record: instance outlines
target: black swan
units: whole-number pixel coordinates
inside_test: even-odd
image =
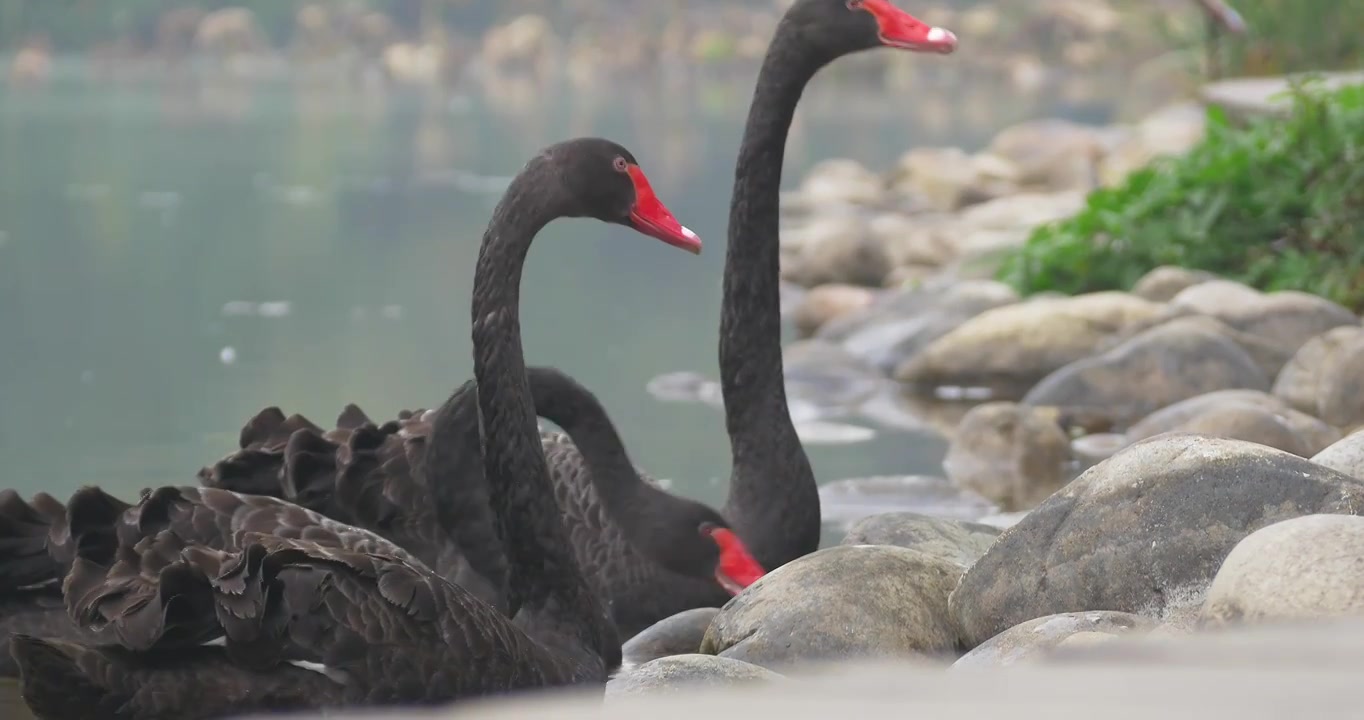
[[[536,412],[568,431],[542,435],[558,499],[579,561],[598,594],[607,600],[621,636],[629,637],[661,619],[693,607],[718,606],[762,572],[818,549],[821,525],[816,481],[789,415],[784,392],[779,299],[778,202],[786,135],[804,87],[821,67],[846,54],[878,47],[941,53],[954,51],[957,38],[946,30],[927,25],[885,0],[797,0],[780,21],[759,74],[737,162],[729,225],[719,359],[733,459],[732,485],[724,510],[718,515],[690,504],[685,511],[672,509],[685,502],[657,489],[648,475],[632,468],[616,434],[599,402],[575,383],[531,377]],[[416,528],[434,522],[424,507],[388,502],[382,518],[349,516],[328,494],[341,495],[342,470],[311,479],[290,471],[289,456],[278,439],[272,447],[243,430],[242,450],[200,474],[206,483],[240,490],[260,482],[259,468],[271,461],[278,477],[265,479],[280,495],[303,503],[305,493],[343,518],[378,531],[419,555],[429,556],[406,538],[386,534],[378,523]],[[429,443],[428,453],[441,452],[442,461],[425,460],[426,479],[409,473],[412,464],[394,463],[388,472],[371,475],[372,491],[363,496],[414,497],[407,486],[424,483],[434,489],[460,485],[457,436],[477,429],[451,429],[446,441]],[[655,512],[615,513],[612,497],[630,498],[636,508],[653,508]],[[698,543],[693,519],[720,530],[711,543]],[[735,559],[729,579],[715,572],[717,552]],[[455,528],[465,536],[462,551],[472,556],[478,530]],[[342,447],[340,419],[332,453],[360,457]],[[393,438],[387,457],[401,457],[403,440]],[[596,466],[616,467],[612,478],[593,477]],[[286,418],[272,407],[271,427],[284,425]],[[591,439],[583,435],[589,427],[610,430]],[[496,558],[466,558],[493,568]],[[616,494],[603,494],[603,483],[617,488]],[[427,531],[419,535],[435,540],[440,533]],[[382,506],[368,501],[359,510]],[[318,439],[320,429],[305,433]]]
[[[780,313],[779,191],[786,141],[795,110],[806,85],[822,67],[845,55],[882,46],[920,52],[952,53],[957,41],[951,32],[925,24],[886,0],[798,0],[780,21],[761,68],[738,155],[729,219],[718,355],[727,431],[731,439],[732,467],[730,491],[722,512],[762,565],[770,570],[818,549],[821,529],[820,501],[813,471],[790,416],[785,394]]]
[[[520,340],[519,289],[522,264],[533,237],[556,217],[590,217],[625,226],[696,253],[701,245],[654,196],[631,153],[609,141],[588,138],[549,146],[517,175],[494,212],[478,258],[471,311],[476,383],[458,390],[445,407],[477,412],[490,511],[508,563],[507,608],[534,618],[534,629],[525,632],[503,615],[384,539],[274,498],[242,495],[215,488],[158,488],[130,507],[93,488],[79,489],[64,511],[74,557],[62,589],[72,616],[82,625],[105,626],[118,638],[118,646],[90,646],[17,634],[11,641],[25,699],[40,718],[208,718],[259,710],[321,706],[430,703],[514,690],[578,683],[601,684],[620,663],[620,643],[614,626],[578,568],[555,502],[538,436]]]
[[[403,411],[397,420],[377,425],[352,404],[341,413],[333,430],[324,431],[300,415],[286,417],[277,407],[266,408],[243,427],[239,451],[199,473],[204,485],[280,497],[335,519],[372,530],[413,553],[437,571],[463,585],[487,602],[500,603],[495,590],[504,571],[498,543],[488,542],[492,531],[467,509],[487,502],[479,494],[476,423],[453,423],[449,411]],[[527,370],[537,414],[556,423],[565,431],[541,433],[542,446],[555,472],[555,488],[566,519],[579,561],[590,579],[608,578],[614,591],[603,595],[618,603],[659,590],[657,574],[624,576],[607,564],[612,556],[602,551],[624,543],[667,572],[708,585],[723,598],[736,593],[762,575],[763,570],[717,512],[703,504],[665,492],[633,465],[616,429],[595,395],[560,370],[533,366]],[[590,483],[601,502],[579,503],[566,498],[566,491]],[[636,615],[628,606],[614,610],[617,621]]]

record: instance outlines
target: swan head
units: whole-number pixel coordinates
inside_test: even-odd
[[[711,523],[704,523],[698,530],[715,545],[719,554],[714,569],[714,577],[717,583],[732,595],[736,595],[764,575],[765,571],[736,533],[726,527]]]
[[[957,37],[948,30],[925,23],[897,6],[890,0],[798,0],[787,12],[783,22],[825,53],[825,61],[844,54],[881,47],[886,47],[917,52],[949,54],[956,50]]]
[[[634,494],[627,511],[613,510],[612,514],[621,525],[630,543],[639,552],[673,573],[698,580],[713,582],[731,595],[736,595],[764,575],[765,571],[742,539],[715,510],[704,504],[665,492],[647,483],[640,483],[630,491]]]
[[[611,141],[598,138],[580,138],[550,147],[546,153],[550,162],[558,166],[558,174],[570,198],[571,208],[567,214],[592,217],[606,222],[627,226],[642,234],[695,254],[701,253],[702,243],[697,234],[681,224],[657,196],[639,163],[627,149]]]

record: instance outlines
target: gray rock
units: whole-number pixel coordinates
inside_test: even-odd
[[[1132,426],[1126,434],[1131,441],[1138,441],[1165,432],[1193,432],[1260,443],[1308,457],[1339,439],[1340,432],[1316,418],[1288,407],[1282,400],[1258,390],[1223,390],[1204,394],[1170,405],[1153,413]]]
[[[1364,480],[1364,429],[1351,434],[1329,446],[1311,458],[1313,462],[1357,478]]]
[[[1156,623],[1148,618],[1123,612],[1103,611],[1090,611],[1055,614],[1023,622],[989,639],[961,657],[952,667],[956,669],[970,669],[1004,666],[1038,659],[1077,635],[1088,636],[1097,634],[1111,637],[1116,636],[1141,634],[1155,627]]]
[[[894,376],[902,382],[925,388],[945,386],[984,386],[998,389],[1003,397],[1016,397],[1050,372],[1089,355],[1107,337],[1159,313],[1162,306],[1127,294],[1107,292],[1064,298],[1042,298],[985,311],[935,341],[897,368]]]
[[[1250,356],[1235,342],[1198,324],[1177,320],[1147,330],[1101,355],[1076,361],[1048,375],[1025,395],[1022,402],[1027,405],[1103,409],[1120,425],[1127,424],[1169,404],[1215,390],[1242,388],[1268,390],[1269,380]]]
[[[940,148],[925,147],[912,149],[902,157],[892,179],[895,191],[913,198],[926,206],[938,211],[953,211],[967,204],[1017,192],[1016,171],[1006,160],[995,158],[995,162],[976,162],[961,149],[953,147]]]
[[[700,651],[770,667],[811,661],[873,656],[911,656],[950,653],[956,645],[956,633],[947,609],[947,597],[963,572],[960,564],[912,550],[886,546],[844,546],[825,548],[771,571],[726,604],[708,629]]]
[[[1354,326],[1341,326],[1330,330],[1307,341],[1292,357],[1279,373],[1273,387],[1273,394],[1300,411],[1316,414],[1321,412],[1324,401],[1328,401],[1334,388],[1329,387],[1327,375],[1339,376],[1339,369],[1354,353],[1354,348],[1364,342],[1364,327]]]
[[[632,637],[622,646],[623,662],[629,665],[639,665],[659,658],[677,655],[696,653],[706,630],[712,620],[719,613],[719,608],[702,607],[687,610],[661,620]]]
[[[1152,413],[1130,427],[1126,433],[1133,442],[1173,430],[1210,409],[1228,405],[1247,404],[1277,412],[1288,408],[1283,401],[1261,390],[1231,389],[1206,393],[1171,404]]]
[[[840,284],[829,284],[815,287],[808,291],[794,314],[794,323],[798,333],[803,337],[811,336],[821,327],[835,319],[869,307],[876,298],[876,291],[863,287]]]
[[[1311,338],[1341,325],[1360,325],[1360,320],[1346,309],[1320,297],[1296,291],[1287,291],[1265,294],[1241,284],[1223,280],[1215,280],[1193,286],[1179,293],[1170,303],[1173,307],[1189,309],[1197,313],[1214,317],[1236,329],[1264,339],[1289,352],[1294,352]]]
[[[993,280],[959,281],[937,277],[921,282],[880,292],[873,303],[864,310],[839,318],[821,328],[817,335],[819,339],[836,343],[842,343],[865,328],[894,320],[907,318],[934,311],[939,307],[956,305],[979,306],[982,310],[1018,302],[1018,293],[1008,286]]]
[[[817,206],[839,206],[844,205],[875,206],[880,204],[885,194],[885,183],[879,176],[851,159],[837,158],[819,162],[808,171],[801,184],[799,192],[811,204]]]
[[[889,374],[901,363],[967,320],[987,310],[1017,302],[1018,296],[1012,289],[994,281],[971,281],[940,287],[934,285],[885,293],[866,310],[848,314],[825,325],[817,334],[817,338],[839,343],[851,354]]]
[[[1276,414],[1261,407],[1249,404],[1212,407],[1175,428],[1175,432],[1191,433],[1239,440],[1256,443],[1304,457],[1312,455],[1312,449]]]
[[[1020,184],[1057,190],[1066,189],[1092,190],[1096,181],[1094,164],[1102,154],[1102,142],[1099,128],[1060,119],[1042,119],[1023,122],[1002,130],[988,147],[990,153],[1012,163],[1017,169],[1017,179]]]
[[[951,606],[969,648],[1023,621],[1050,614],[1099,608],[1166,617],[1193,611],[1224,558],[1240,539],[1260,528],[1288,518],[1315,513],[1351,514],[1364,511],[1364,483],[1296,456],[1256,444],[1194,435],[1166,434],[1137,443],[1083,473],[1008,530],[966,574],[952,595]]]
[[[882,545],[906,548],[951,561],[966,568],[980,558],[1000,534],[1000,529],[993,526],[927,516],[911,512],[880,513],[866,518],[851,526],[840,545]]]
[[[1236,329],[1217,318],[1198,314],[1186,307],[1167,305],[1161,313],[1145,322],[1133,325],[1124,332],[1114,336],[1100,346],[1101,352],[1106,352],[1138,335],[1158,326],[1176,322],[1187,328],[1199,327],[1233,341],[1247,353],[1268,378],[1275,378],[1282,367],[1288,362],[1296,348],[1287,349],[1272,341]]]
[[[1070,439],[1057,422],[1053,411],[1005,402],[991,402],[972,408],[961,421],[953,437],[943,464],[949,478],[958,485],[973,491],[1011,511],[1031,508],[1067,483],[1073,475]]]
[[[959,252],[967,257],[980,255],[988,250],[1017,246],[1028,235],[1036,226],[1070,217],[1086,205],[1087,190],[1067,190],[1056,192],[1024,192],[987,201],[967,208],[957,215],[957,235]]]
[[[884,246],[893,264],[897,267],[937,268],[953,259],[956,250],[948,229],[956,219],[950,214],[888,212],[875,215],[868,221],[868,233]]]
[[[824,522],[849,524],[890,511],[906,511],[911,514],[921,514],[950,519],[972,520],[997,511],[998,507],[987,499],[972,491],[959,487],[946,478],[923,475],[904,475],[900,476],[876,476],[843,479],[823,484],[819,488],[822,515]],[[876,542],[869,542],[865,544],[884,544]]]
[[[1318,415],[1326,422],[1340,427],[1355,428],[1364,425],[1364,338],[1342,349],[1334,367],[1325,368],[1322,374],[1319,389],[1321,396],[1318,403]]]
[[[842,283],[871,287],[881,287],[893,264],[883,244],[869,233],[866,220],[857,214],[819,215],[805,225],[783,231],[782,243],[787,247],[782,269],[782,277],[807,287],[830,283]],[[796,244],[799,249],[790,249]]]
[[[1207,625],[1221,625],[1230,623],[1291,621],[1348,615],[1364,615],[1364,518],[1351,515],[1326,514],[1297,517],[1264,527],[1242,539],[1226,558],[1209,588],[1200,619]]]
[[[729,687],[785,680],[781,675],[770,670],[734,659],[703,654],[685,654],[659,658],[621,673],[606,683],[607,698],[630,696],[686,693],[702,688]]]
[[[1148,272],[1132,287],[1132,294],[1154,302],[1168,302],[1185,289],[1201,283],[1216,279],[1214,275],[1205,271],[1188,269],[1176,266],[1160,266]]]

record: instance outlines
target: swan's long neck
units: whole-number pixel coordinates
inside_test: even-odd
[[[818,548],[820,527],[819,502],[813,472],[790,417],[784,389],[779,284],[779,192],[787,134],[803,89],[823,63],[800,43],[799,34],[784,23],[779,25],[760,72],[738,156],[730,213],[720,333],[719,362],[727,428],[732,443],[733,477],[724,513],[764,566],[771,569]]]
[[[552,368],[531,367],[528,373],[537,414],[556,424],[571,438],[583,461],[590,468],[593,487],[609,513],[627,515],[636,496],[634,489],[642,484],[615,426],[595,395],[570,377]]]
[[[570,539],[561,522],[540,440],[523,354],[519,324],[519,289],[524,259],[535,234],[555,217],[567,214],[555,204],[557,181],[543,182],[544,158],[533,162],[514,180],[495,212],[483,240],[476,268],[472,306],[472,334],[484,467],[491,505],[508,560],[508,598],[511,609],[534,613],[573,643],[600,659],[610,641],[605,612],[587,586],[571,550]]]
[[[633,542],[647,544],[650,532],[656,530],[660,515],[667,518],[676,498],[641,480],[615,426],[595,395],[568,376],[551,368],[531,368],[529,373],[537,414],[560,426],[573,442],[590,472],[591,483],[602,506]]]

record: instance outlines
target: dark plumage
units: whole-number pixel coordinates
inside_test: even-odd
[[[81,624],[109,628],[120,647],[96,649],[17,636],[10,645],[21,668],[24,697],[41,718],[68,717],[76,701],[88,718],[214,717],[228,709],[208,697],[232,696],[231,713],[304,706],[427,703],[543,686],[602,682],[620,663],[620,638],[582,576],[567,541],[538,442],[517,323],[520,268],[535,233],[556,217],[585,215],[620,223],[686,248],[692,241],[657,200],[646,206],[636,163],[623,148],[604,140],[584,139],[549,147],[515,178],[494,214],[480,252],[472,304],[476,388],[466,385],[448,404],[466,409],[473,394],[483,435],[481,454],[490,513],[508,563],[506,598],[509,612],[522,614],[525,632],[495,608],[437,574],[408,552],[381,537],[272,497],[241,495],[215,488],[158,488],[130,509],[95,488],[80,489],[65,508],[75,556],[62,586],[68,611]],[[291,692],[279,684],[301,662],[321,664],[327,683],[314,693]],[[222,636],[223,650],[201,647]]]
[[[772,569],[818,548],[822,520],[814,474],[789,416],[783,380],[779,291],[778,202],[786,135],[803,88],[821,67],[843,55],[882,46],[945,53],[956,45],[950,33],[924,25],[883,0],[870,0],[853,9],[843,0],[797,0],[780,22],[759,75],[738,159],[730,216],[719,359],[734,464],[730,493],[722,513],[656,489],[653,479],[633,466],[603,407],[589,391],[551,368],[531,368],[530,377],[535,412],[567,431],[540,435],[555,491],[578,560],[596,593],[607,600],[621,637],[629,637],[659,620],[689,608],[722,605],[733,593],[714,580],[717,545],[695,532],[701,523],[733,528],[761,568]],[[397,490],[414,484],[446,493],[443,508],[459,509],[458,487],[476,487],[465,456],[478,427],[442,420],[438,414],[430,423],[441,439],[429,438],[425,473],[381,472],[369,477],[376,490],[364,497],[418,495]],[[426,558],[432,541],[447,549],[453,541],[437,529],[398,537],[343,507],[337,517],[369,527]],[[389,522],[413,527],[440,528],[427,503],[388,502]],[[463,551],[473,561],[479,529],[456,525]],[[221,463],[203,475],[235,483]],[[481,557],[493,574],[496,558]],[[496,576],[484,576],[488,586],[496,586]]]
[[[553,368],[528,368],[537,413],[566,431],[540,433],[542,448],[551,467],[555,493],[578,561],[597,594],[611,602],[613,618],[622,634],[632,634],[674,611],[721,603],[733,594],[715,579],[721,553],[718,543],[699,531],[705,526],[726,527],[723,516],[703,504],[667,493],[633,465],[612,422],[595,395],[568,376]],[[396,543],[490,602],[500,595],[486,595],[504,581],[505,561],[488,525],[466,510],[486,501],[477,454],[478,424],[467,385],[438,411],[415,414],[375,430],[329,431],[338,441],[328,441],[315,431],[299,431],[275,461],[280,474],[272,494],[309,506],[336,519],[370,529]],[[206,482],[237,489],[231,458],[200,473]],[[294,460],[295,447],[307,447],[311,458],[305,463]]]
[[[821,526],[820,504],[814,475],[790,417],[785,392],[782,359],[779,284],[779,191],[786,140],[795,110],[805,86],[823,66],[844,55],[883,46],[926,52],[952,52],[956,38],[942,29],[929,27],[883,0],[798,0],[781,19],[761,67],[738,155],[730,209],[720,328],[719,359],[720,377],[733,464],[730,491],[722,513],[769,571],[818,548]]]

